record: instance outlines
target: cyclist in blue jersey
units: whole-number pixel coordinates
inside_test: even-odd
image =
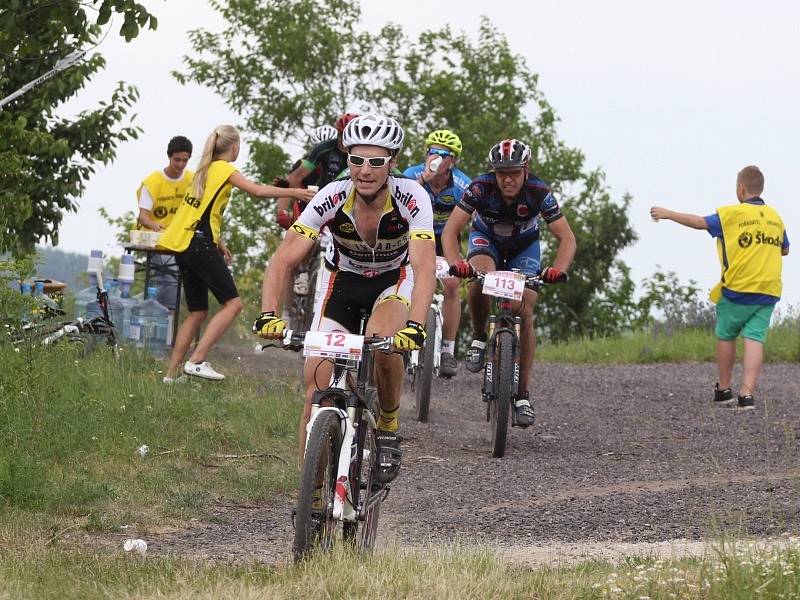
[[[470,183],[470,178],[456,166],[462,152],[462,143],[456,134],[448,130],[437,130],[430,133],[425,140],[426,158],[424,162],[407,168],[402,175],[417,180],[428,193],[432,202],[437,256],[445,256],[441,243],[441,235],[447,221],[456,204],[460,200]],[[440,374],[448,378],[456,375],[458,366],[455,356],[455,340],[461,319],[461,306],[458,279],[443,279],[444,294],[443,321]]]
[[[490,149],[489,162],[493,171],[475,178],[453,211],[442,234],[445,257],[451,267],[451,272],[461,277],[468,277],[476,271],[485,272],[500,269],[516,270],[531,275],[540,273],[544,281],[550,283],[566,280],[566,272],[573,260],[576,249],[575,237],[555,198],[546,183],[528,171],[532,151],[527,145],[517,139],[505,139]],[[515,403],[516,423],[527,428],[534,423],[535,415],[528,388],[534,360],[535,340],[533,311],[537,298],[537,293],[526,288],[522,301],[514,305],[514,312],[522,317],[519,391]],[[468,288],[468,301],[474,334],[465,365],[472,373],[483,369],[486,342],[486,321],[490,307],[490,297],[483,295],[479,285],[472,283]],[[541,268],[539,219],[540,215],[558,242],[554,266]],[[467,260],[461,259],[458,234],[471,218],[472,224],[469,239]]]

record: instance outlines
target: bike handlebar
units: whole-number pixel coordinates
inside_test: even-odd
[[[525,287],[536,291],[547,284],[541,277],[540,275],[526,275]],[[487,273],[475,271],[474,274],[465,277],[461,277],[463,279],[468,279],[478,281],[479,283],[483,283]],[[455,277],[459,277],[458,275],[452,275]]]
[[[294,330],[286,329],[282,338],[272,340],[268,340],[264,343],[256,343],[254,350],[255,354],[262,354],[267,347],[279,347],[297,352],[302,350],[304,346],[306,332]],[[367,336],[364,338],[363,351],[377,351],[390,352],[396,349],[393,347],[394,340],[393,336]]]

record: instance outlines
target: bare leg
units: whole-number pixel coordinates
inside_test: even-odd
[[[520,335],[521,339],[519,393],[524,392],[528,390],[532,373],[536,344],[534,322],[534,308],[538,297],[537,293],[532,290],[527,289],[524,291],[523,302],[515,303],[514,309],[514,313],[522,318]]]
[[[480,284],[476,282],[469,284],[467,298],[475,339],[486,341],[486,321],[490,310],[491,302],[491,298],[483,294]],[[493,259],[486,255],[478,255],[471,258],[470,262],[477,271],[483,272],[494,271],[496,267]]]
[[[746,395],[753,394],[763,363],[763,346],[762,342],[746,338],[744,340],[744,354],[743,363],[744,371],[742,384],[740,388],[740,395]]]
[[[383,412],[391,413],[399,409],[402,383],[404,375],[403,364],[401,356],[395,353],[378,353],[374,354],[375,362],[375,376],[380,405]],[[396,300],[387,300],[377,305],[374,309],[367,325],[367,331],[370,335],[391,336],[404,327],[408,317],[408,311],[405,305]]]
[[[190,358],[191,363],[201,363],[206,359],[207,355],[211,348],[225,332],[237,316],[241,313],[243,306],[240,298],[236,297],[225,302],[220,310],[211,319]]]
[[[735,360],[736,350],[736,340],[725,340],[717,339],[717,351],[719,388],[724,390],[731,387],[732,375]]]
[[[183,361],[192,341],[199,330],[208,314],[207,310],[191,311],[179,328],[177,332],[170,358],[166,375],[168,377],[175,377],[179,371],[179,365]]]
[[[443,280],[444,290],[443,321],[443,326],[442,339],[448,341],[454,341],[456,337],[461,317],[461,304],[459,294],[459,290],[460,280],[453,278]]]

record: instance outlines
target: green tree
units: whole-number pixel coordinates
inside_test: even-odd
[[[119,143],[136,137],[139,129],[123,122],[138,96],[136,88],[120,82],[109,100],[70,119],[55,116],[57,108],[80,91],[105,62],[99,52],[94,54],[44,82],[6,106],[0,113],[0,251],[29,252],[40,240],[58,241],[58,231],[64,211],[74,211],[87,182],[98,164],[106,164],[113,160]],[[124,18],[119,33],[128,41],[137,36],[141,27],[157,28],[157,21],[142,5],[132,0],[103,0],[44,2],[37,0],[10,0],[0,12],[0,97],[6,97],[53,68],[60,59],[79,49],[89,49],[99,43],[103,28],[116,12]]]
[[[359,30],[360,5],[338,0],[275,0],[267,4],[247,0],[212,1],[227,24],[221,34],[200,30],[191,33],[192,52],[184,58],[185,72],[175,74],[179,81],[197,83],[218,91],[242,117],[244,133],[258,141],[248,169],[265,181],[284,172],[286,161],[277,149],[304,136],[309,126],[331,121],[341,110],[378,110],[395,117],[403,124],[407,140],[399,161],[403,166],[421,161],[423,139],[430,130],[446,127],[458,132],[466,149],[460,166],[472,176],[487,170],[485,159],[490,147],[503,137],[517,137],[530,143],[534,152],[534,172],[552,185],[577,233],[579,250],[571,284],[544,293],[542,316],[543,329],[556,339],[580,330],[590,333],[615,331],[635,317],[634,288],[627,269],[616,256],[636,239],[627,217],[629,197],[615,203],[605,186],[602,172],[585,170],[583,153],[559,140],[556,129],[558,118],[538,86],[538,77],[509,46],[504,36],[484,17],[476,38],[444,28],[410,39],[399,26],[388,24],[375,34]],[[247,252],[250,260],[240,262],[242,271],[260,270],[276,237],[269,238],[272,206],[251,202],[232,207],[229,236],[237,253]],[[552,253],[552,241],[545,232],[545,244]]]

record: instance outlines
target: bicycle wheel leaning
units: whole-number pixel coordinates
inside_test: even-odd
[[[295,560],[300,560],[316,547],[324,551],[328,550],[333,546],[337,532],[337,523],[332,514],[339,454],[342,438],[342,434],[339,415],[332,411],[323,411],[317,417],[310,433],[301,476],[300,490],[295,513],[295,533],[293,545],[293,553]]]
[[[490,400],[490,409],[492,457],[504,457],[506,442],[510,407],[512,400],[512,392],[514,372],[513,335],[509,332],[500,332],[495,339],[495,362],[496,384],[494,390],[494,398]]]
[[[433,308],[430,308],[426,319],[425,329],[427,333],[427,338],[425,344],[418,354],[418,362],[414,376],[416,410],[418,422],[427,422],[429,413],[431,388],[433,376],[435,347],[436,336],[434,335],[437,324],[436,314]]]

